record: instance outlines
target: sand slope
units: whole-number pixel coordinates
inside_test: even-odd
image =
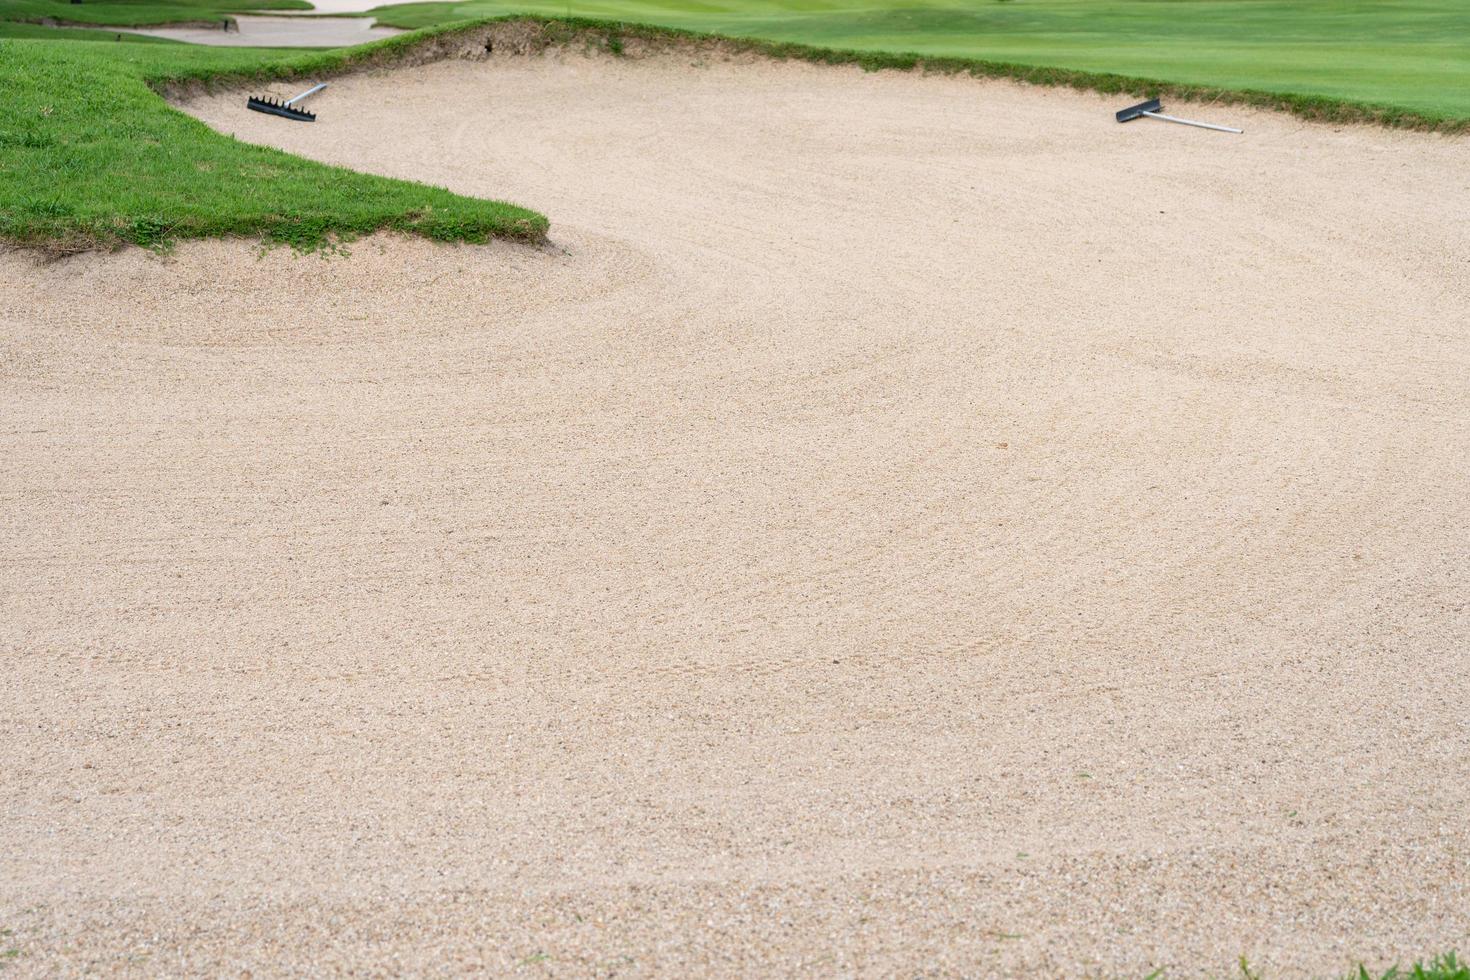
[[[0,738],[0,916],[16,973],[520,970],[548,974],[1225,973],[1242,953],[1281,976],[1470,948],[1470,324],[1470,146],[1462,140],[1323,126],[1216,106],[1192,111],[1249,130],[1240,139],[1146,122],[1117,127],[1103,98],[1001,84],[678,56],[620,61],[565,55],[449,63],[333,83],[311,127],[248,113],[234,94],[188,107],[218,129],[329,161],[513,200],[552,216],[554,249],[450,247],[379,237],[330,262],[224,242],[52,262],[0,255]]]
[[[402,34],[401,30],[377,26],[372,18],[297,16],[261,16],[233,15],[234,29],[226,31],[217,27],[160,27],[130,30],[130,34],[142,34],[190,43],[217,46],[274,47],[342,47],[360,44]],[[284,97],[289,98],[303,91],[307,86],[302,86]]]

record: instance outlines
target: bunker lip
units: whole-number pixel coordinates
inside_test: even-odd
[[[1410,115],[1393,109],[1246,92],[1225,93],[1126,78],[984,62],[836,50],[726,38],[607,22],[514,17],[467,23],[403,35],[360,47],[309,54],[230,70],[171,65],[138,71],[134,76],[168,98],[179,100],[222,89],[256,89],[264,82],[337,77],[352,73],[432,62],[448,58],[484,57],[487,45],[522,54],[558,48],[603,50],[624,57],[666,49],[694,57],[743,57],[857,66],[862,68],[1008,78],[1016,81],[1132,94],[1142,90],[1173,92],[1173,99],[1208,98],[1214,103],[1273,107],[1336,124],[1347,121],[1384,123],[1405,128],[1463,130],[1463,123]],[[160,196],[144,201],[118,196],[96,215],[91,202],[61,199],[60,208],[32,216],[27,207],[5,215],[3,236],[11,243],[64,255],[80,248],[115,248],[128,243],[150,247],[167,247],[153,238],[157,228],[178,239],[239,234],[315,249],[331,237],[406,225],[406,210],[363,222],[340,196],[322,208],[296,207],[280,215],[237,206],[228,192],[203,190],[204,215]],[[113,132],[151,132],[157,146],[167,145],[170,152],[139,161],[142,172],[126,175],[137,186],[171,186],[168,179],[207,169],[206,149],[165,137],[171,121],[163,106],[118,106],[113,111],[138,116],[139,127]],[[451,204],[454,220],[440,223],[433,237],[467,241],[481,240],[483,221],[473,215],[476,201]],[[522,221],[490,227],[485,233],[539,242],[547,221],[538,214]],[[65,150],[54,150],[48,167],[34,167],[35,201],[46,195],[44,173],[80,164]],[[307,219],[292,225],[291,215],[311,211]],[[329,229],[326,235],[311,232],[311,226]]]
[[[698,54],[759,56],[768,59],[892,71],[1007,79],[1025,84],[1218,105],[1236,105],[1287,113],[1310,122],[1329,124],[1365,124],[1454,135],[1470,131],[1470,121],[1441,118],[1395,107],[1313,95],[1298,95],[1175,83],[1158,79],[968,58],[832,48],[713,34],[618,21],[576,17],[541,17],[513,14],[422,29],[352,48],[244,74],[217,73],[191,77],[187,72],[155,82],[157,89],[170,98],[185,97],[202,89],[244,84],[267,77],[286,79],[428,63],[438,60],[481,57],[487,44],[504,43],[513,54],[534,54],[557,48],[599,49],[623,56],[641,56],[662,51]],[[380,17],[376,22],[389,29],[393,25]]]
[[[1267,975],[1324,975],[1462,946],[1470,787],[1464,779],[1470,556],[1456,546],[1470,517],[1470,353],[1457,326],[1470,302],[1463,144],[1422,134],[1318,127],[1252,108],[1247,139],[1113,122],[1121,98],[993,81],[717,56],[616,57],[595,43],[514,57],[497,43],[488,57],[337,77],[311,127],[250,113],[235,90],[197,98],[186,109],[214,129],[336,165],[520,201],[556,216],[557,251],[369,237],[344,260],[302,259],[235,240],[185,243],[163,260],[136,249],[42,266],[0,255],[5,545],[0,561],[0,719],[5,719],[0,911],[25,962],[63,973],[132,953],[156,973],[513,971],[785,974],[1128,975],[1229,972],[1242,954]]]

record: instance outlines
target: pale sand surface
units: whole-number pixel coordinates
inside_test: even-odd
[[[554,248],[449,247],[380,236],[331,261],[218,242],[56,261],[0,256],[1,732],[0,913],[15,973],[519,970],[529,974],[1108,974],[1228,972],[1241,954],[1281,977],[1470,948],[1470,325],[1470,143],[1438,137],[1316,125],[1231,107],[1170,107],[1248,129],[1243,138],[1110,117],[1119,99],[966,80],[677,57],[628,62],[562,55],[448,63],[333,82],[309,127],[247,112],[235,92],[189,107],[216,128],[332,162],[524,203],[552,216]]]
[[[372,18],[318,17],[295,15],[266,16],[232,15],[237,29],[228,31],[206,27],[161,27],[131,30],[125,33],[143,34],[191,43],[218,46],[273,47],[343,47],[361,44],[404,33],[398,29],[376,26]]]
[[[365,12],[384,5],[383,0],[311,0],[313,13],[320,13],[329,14]],[[434,2],[434,0],[397,0],[397,3],[409,3]]]

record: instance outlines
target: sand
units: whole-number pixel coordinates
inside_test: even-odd
[[[384,5],[375,0],[311,0],[312,10],[306,14],[321,14],[362,13]],[[412,3],[434,2],[434,0],[405,0],[405,4]]]
[[[1172,107],[1246,129],[1244,137],[1110,118],[1118,99],[994,82],[740,61],[689,52],[636,61],[562,54],[449,62],[333,82],[311,127],[246,112],[236,92],[186,106],[217,129],[338,164],[516,201],[552,216],[552,246],[449,247],[382,235],[330,261],[228,241],[55,260],[0,255],[1,735],[0,914],[13,975],[513,972],[559,975],[1226,974],[1243,954],[1273,976],[1317,975],[1470,947],[1470,224],[1470,145],[1462,139],[1315,124],[1229,106]]]
[[[232,15],[234,29],[227,31],[214,27],[189,26],[185,27],[158,27],[132,30],[126,33],[147,35],[190,43],[217,46],[272,47],[343,47],[361,44],[405,33],[400,30],[376,25],[372,18],[302,16],[298,14],[275,16]]]

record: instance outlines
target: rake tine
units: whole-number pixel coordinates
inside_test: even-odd
[[[296,106],[295,104],[326,88],[328,83],[320,83],[290,99],[279,101],[270,96],[262,97],[251,96],[247,100],[247,108],[257,111],[299,121],[310,122],[315,121],[316,117],[314,113]]]

